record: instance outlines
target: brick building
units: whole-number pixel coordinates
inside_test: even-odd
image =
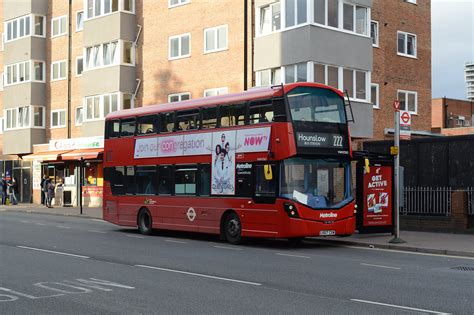
[[[253,86],[304,81],[322,82],[349,92],[356,122],[350,126],[352,136],[359,139],[381,139],[388,135],[387,129],[393,125],[391,102],[398,97],[405,108],[413,113],[413,130],[431,130],[431,62],[430,1],[402,0],[244,0],[240,1],[174,0],[153,1],[135,0],[77,0],[63,1],[41,0],[3,0],[0,7],[1,27],[4,37],[0,61],[4,69],[4,81],[0,92],[1,124],[2,172],[22,180],[20,200],[29,202],[33,190],[37,202],[39,179],[44,172],[56,180],[63,179],[70,186],[77,186],[79,158],[86,160],[86,171],[83,180],[88,187],[89,196],[100,196],[102,181],[102,154],[104,118],[107,113],[117,110],[246,90]]]
[[[474,134],[474,101],[470,101],[445,98],[432,99],[432,128],[433,132],[440,133],[446,135],[457,135]]]

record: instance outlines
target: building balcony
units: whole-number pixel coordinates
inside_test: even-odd
[[[32,145],[38,144],[45,143],[46,139],[46,134],[45,129],[29,128],[22,128],[24,129],[5,130],[3,134],[3,154],[8,155],[16,155],[27,154],[32,152]]]
[[[134,41],[137,33],[137,23],[135,14],[118,11],[104,16],[101,16],[90,19],[84,21],[84,26],[83,35],[84,40],[83,47],[89,47],[121,39],[128,41]]]

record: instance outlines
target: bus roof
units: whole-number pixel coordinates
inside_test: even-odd
[[[281,86],[273,86],[271,87],[267,87],[253,88],[244,92],[221,95],[202,98],[170,103],[166,103],[155,105],[149,105],[137,108],[122,110],[110,113],[106,116],[106,120],[129,117],[150,115],[162,112],[170,112],[180,110],[186,110],[197,109],[201,107],[209,107],[227,104],[241,103],[254,100],[263,99],[269,99],[275,97],[280,97],[283,95]],[[303,86],[323,88],[332,90],[342,97],[343,96],[342,92],[334,88],[322,84],[305,82],[298,82],[296,83],[288,84],[283,86],[283,91],[287,93],[297,87]]]

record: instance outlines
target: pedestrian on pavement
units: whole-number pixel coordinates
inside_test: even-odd
[[[46,205],[46,200],[44,192],[44,182],[46,181],[47,177],[46,173],[42,178],[41,181],[40,185],[41,191],[41,203],[42,205]]]
[[[17,187],[17,183],[15,178],[13,178],[11,182],[8,185],[9,192],[8,190],[10,203],[12,205],[17,205],[18,202],[16,197]]]
[[[43,197],[44,195],[44,205],[47,207],[51,206],[48,203],[48,185],[50,182],[50,180],[46,174],[45,174],[43,178],[42,185],[41,184],[42,193]]]
[[[47,187],[47,192],[48,206],[49,208],[53,208],[52,204],[52,200],[55,196],[55,187],[54,183],[50,180],[48,180]]]
[[[7,195],[7,182],[5,178],[4,174],[2,174],[1,184],[2,192],[2,205],[6,205]]]

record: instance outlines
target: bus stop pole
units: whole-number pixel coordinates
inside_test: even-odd
[[[398,148],[397,153],[394,157],[394,183],[395,187],[394,200],[394,215],[395,225],[394,229],[395,234],[393,238],[388,243],[405,243],[405,241],[400,238],[400,222],[399,218],[400,206],[400,117],[399,104],[397,100],[397,106],[395,106],[394,121],[395,132],[394,137],[394,147]]]

